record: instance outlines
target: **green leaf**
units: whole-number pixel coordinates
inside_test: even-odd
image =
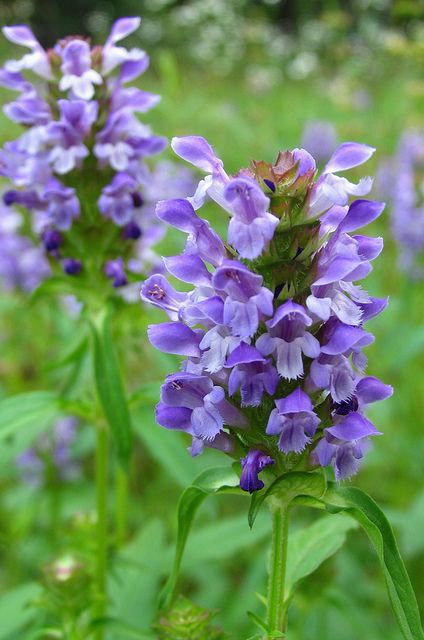
[[[176,547],[172,572],[165,586],[160,595],[159,603],[160,609],[167,609],[171,605],[174,595],[184,551],[193,520],[200,506],[208,495],[219,493],[233,493],[245,495],[239,487],[239,477],[231,467],[221,467],[207,470],[200,474],[191,486],[184,491],[179,501],[178,506],[177,522],[178,526]]]
[[[30,602],[34,600],[40,593],[40,587],[35,583],[24,583],[2,595],[0,603],[0,618],[1,622],[0,631],[0,639],[6,638],[17,632],[29,623],[36,614],[35,608],[29,607]]]
[[[103,314],[96,326],[92,324],[94,355],[94,372],[97,391],[105,416],[110,427],[112,439],[118,459],[123,466],[127,468],[132,448],[132,433],[130,416],[123,383],[119,369],[119,365],[110,330],[110,320],[108,314]]]
[[[384,514],[372,498],[358,488],[331,485],[322,499],[330,511],[344,511],[357,520],[366,532],[376,551],[385,577],[392,608],[400,629],[405,640],[423,640],[424,636],[415,595],[411,585],[410,580],[399,552],[391,526]]]
[[[25,429],[35,423],[45,423],[53,419],[60,410],[60,401],[56,393],[48,391],[35,391],[11,396],[0,401],[0,439],[4,439],[9,437],[20,431]]]
[[[324,561],[330,557],[344,544],[347,532],[359,525],[348,516],[342,513],[329,516],[324,516],[309,526],[293,533],[289,536],[288,543],[286,586],[289,599],[293,595],[293,591],[300,580],[314,572]]]
[[[321,473],[317,472],[291,472],[278,477],[266,490],[253,494],[248,515],[249,526],[252,527],[260,508],[263,504],[264,500],[272,496],[282,504],[287,505],[298,496],[310,496],[314,498],[319,498],[324,494],[326,486],[325,476]]]

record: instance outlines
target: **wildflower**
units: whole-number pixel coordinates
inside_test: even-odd
[[[169,284],[163,272],[148,277],[141,290],[142,299],[164,310],[172,321],[148,327],[149,341],[159,350],[184,356],[181,372],[169,375],[163,385],[156,419],[163,427],[182,430],[192,437],[191,455],[197,455],[204,446],[218,448],[235,458],[242,449],[240,486],[249,493],[264,488],[258,474],[266,467],[271,475],[289,469],[333,465],[337,481],[355,473],[369,446],[370,437],[380,434],[363,413],[368,403],[389,397],[393,389],[365,373],[367,362],[364,349],[375,340],[363,324],[386,308],[387,300],[371,297],[358,283],[368,275],[382,248],[382,240],[355,233],[382,214],[383,203],[361,199],[348,203],[349,196],[369,191],[371,179],[355,185],[337,173],[364,163],[375,151],[366,145],[346,142],[337,148],[318,178],[315,159],[304,148],[280,152],[274,164],[258,161],[230,177],[208,141],[196,136],[174,139],[172,145],[177,154],[207,173],[191,198],[162,201],[157,205],[157,217],[189,235],[183,255],[164,258],[165,269],[174,277],[193,288],[180,291]],[[228,236],[224,242],[196,211],[209,198],[228,213]]]
[[[45,52],[27,26],[4,27],[3,32],[7,40],[31,50],[19,60],[8,61],[0,71],[0,84],[18,93],[18,97],[4,107],[6,115],[26,129],[21,136],[4,144],[0,152],[0,173],[11,185],[2,198],[7,207],[17,206],[28,215],[27,227],[33,242],[39,241],[53,272],[83,278],[95,269],[98,289],[105,290],[105,278],[109,278],[114,287],[123,287],[130,281],[129,272],[149,274],[150,267],[160,261],[151,247],[163,236],[162,226],[153,213],[153,204],[164,194],[174,197],[187,195],[192,189],[191,173],[185,169],[181,171],[168,162],[170,178],[162,166],[156,171],[147,165],[147,159],[163,150],[166,145],[166,139],[155,135],[139,116],[156,105],[160,97],[128,85],[148,68],[147,53],[137,48],[127,50],[119,42],[139,28],[140,18],[122,18],[115,22],[104,45],[92,47],[87,39],[73,35],[56,43],[52,49]],[[27,70],[39,77],[35,81],[28,75]]]

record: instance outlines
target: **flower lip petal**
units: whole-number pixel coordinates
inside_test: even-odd
[[[392,396],[393,392],[393,387],[385,384],[377,378],[372,376],[368,376],[363,378],[357,383],[356,392],[361,403],[366,404],[372,403],[378,401],[384,400]]]
[[[240,364],[244,364],[260,362],[265,362],[265,359],[256,348],[243,342],[235,349],[231,353],[227,359],[226,363],[226,367],[232,367]]]
[[[181,322],[167,322],[156,325],[149,325],[148,330],[148,337],[152,345],[159,350],[168,353],[179,355],[185,355],[191,357],[199,357],[201,353],[198,345],[199,345],[201,338],[197,333]]]
[[[360,327],[348,325],[338,322],[335,327],[328,342],[323,346],[321,348],[321,352],[327,355],[338,355],[344,353],[365,339],[366,344],[370,338],[371,339],[372,334],[367,333]]]
[[[141,21],[141,17],[135,16],[137,17],[126,17],[120,18],[113,23],[110,34],[106,42],[107,45],[115,44],[117,42],[123,39],[138,29],[140,25]]]
[[[183,159],[206,172],[213,173],[223,168],[223,161],[217,157],[212,147],[205,138],[198,136],[185,136],[172,138],[171,145],[174,152]]]
[[[201,286],[202,285],[209,286],[211,279],[211,275],[207,269],[202,259],[198,256],[194,254],[183,254],[183,255],[168,257],[164,257],[163,259],[166,269],[174,276],[184,282]]]
[[[338,147],[333,154],[324,169],[324,173],[333,173],[346,170],[355,167],[364,163],[372,156],[376,149],[368,145],[352,142],[345,142]]]
[[[269,328],[273,328],[281,321],[288,316],[292,315],[296,315],[296,320],[301,321],[306,325],[304,326],[309,326],[312,324],[312,320],[307,313],[303,306],[296,303],[291,300],[287,300],[285,303],[278,308],[273,318],[266,322],[266,326]]]
[[[370,421],[358,412],[352,412],[345,417],[345,419],[332,427],[325,429],[325,432],[342,441],[355,441],[367,437],[375,435],[382,435]]]
[[[304,412],[313,412],[313,406],[310,397],[298,386],[294,391],[287,396],[276,400],[275,403],[280,414],[284,414]]]

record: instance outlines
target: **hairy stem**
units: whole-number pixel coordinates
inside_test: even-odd
[[[286,631],[286,621],[285,600],[284,596],[287,554],[288,532],[288,510],[287,506],[275,505],[271,505],[272,521],[272,542],[268,588],[267,601],[267,624],[269,632],[268,638],[275,638],[275,632],[281,632],[283,638]]]
[[[108,543],[107,502],[108,466],[108,433],[106,427],[98,427],[97,431],[96,448],[96,495],[97,517],[97,547],[96,570],[97,595],[98,599],[95,615],[98,619],[105,615],[107,598],[107,577]],[[103,640],[104,634],[103,630],[99,629],[96,636],[96,640]]]

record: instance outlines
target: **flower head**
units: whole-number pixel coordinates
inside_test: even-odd
[[[259,161],[229,177],[221,160],[207,141],[197,136],[173,139],[172,145],[177,154],[207,174],[191,198],[160,202],[157,207],[157,217],[189,235],[183,255],[164,258],[165,269],[174,277],[193,288],[180,291],[169,284],[162,272],[149,277],[142,287],[142,298],[167,312],[171,322],[150,326],[148,333],[152,345],[165,352],[184,356],[181,372],[167,376],[157,408],[157,422],[166,428],[183,430],[193,438],[191,453],[197,453],[205,446],[218,448],[236,459],[242,450],[240,486],[249,493],[264,488],[259,473],[267,466],[271,475],[295,468],[332,465],[338,481],[357,471],[372,436],[380,434],[363,413],[368,403],[388,397],[393,390],[375,378],[365,375],[366,359],[363,351],[374,339],[363,324],[384,309],[387,301],[373,298],[357,283],[367,276],[382,248],[382,241],[356,232],[379,216],[384,208],[383,203],[360,199],[349,202],[350,195],[363,194],[371,187],[370,179],[353,184],[337,173],[364,163],[374,151],[364,144],[344,143],[335,150],[318,178],[315,159],[304,149],[280,152],[274,164]],[[228,233],[223,240],[196,211],[210,198],[228,214]]]
[[[148,68],[148,55],[138,48],[126,49],[120,42],[138,28],[141,19],[129,17],[117,20],[103,46],[91,46],[89,40],[79,36],[71,36],[57,42],[52,49],[44,50],[27,26],[4,27],[3,32],[7,40],[31,50],[20,59],[7,61],[0,71],[0,84],[17,93],[18,97],[5,106],[5,115],[25,128],[21,136],[4,144],[0,152],[0,173],[10,184],[3,197],[6,207],[17,206],[27,215],[26,227],[33,243],[41,239],[40,248],[55,275],[67,274],[82,279],[89,276],[92,287],[94,269],[98,290],[107,292],[107,277],[116,288],[130,282],[132,272],[148,274],[153,264],[160,262],[151,247],[162,237],[163,226],[153,214],[154,205],[164,194],[170,197],[186,196],[192,189],[191,173],[168,164],[170,172],[148,167],[148,158],[162,151],[166,145],[166,139],[155,135],[139,117],[157,104],[160,97],[128,84]],[[72,285],[64,278],[64,287]]]

